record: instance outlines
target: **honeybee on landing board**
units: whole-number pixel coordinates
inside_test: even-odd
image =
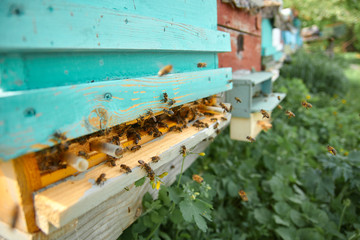
[[[280,102],[281,99],[280,96],[277,96],[277,98]]]
[[[168,95],[165,91],[165,93],[163,93],[163,101],[165,104],[168,100]]]
[[[154,181],[155,179],[155,173],[152,169],[149,164],[145,163],[143,160],[139,160],[138,163],[140,164],[141,168],[145,169],[146,173],[147,171],[147,177],[151,180],[149,181]]]
[[[151,159],[153,163],[157,163],[160,159],[160,157],[158,156],[155,156],[151,157]]]
[[[127,174],[132,172],[131,168],[128,166],[124,164],[122,164],[121,163],[120,168],[126,172]]]
[[[158,73],[158,75],[159,77],[169,73],[173,70],[173,66],[171,65],[167,65],[161,69]]]
[[[101,175],[97,178],[95,183],[97,184],[95,185],[103,185],[106,180],[105,176],[107,175],[105,173],[101,173],[103,174],[99,174]]]
[[[198,68],[203,68],[207,66],[207,64],[205,63],[199,62],[197,65]]]
[[[242,102],[240,98],[236,97],[235,98],[235,99],[237,103],[241,103]]]

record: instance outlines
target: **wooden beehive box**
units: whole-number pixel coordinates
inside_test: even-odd
[[[233,5],[218,0],[218,29],[229,33],[231,42],[231,52],[218,54],[219,58],[219,67],[229,66],[235,71],[241,69],[245,69],[249,70],[254,69],[257,71],[261,71],[261,14],[256,12],[256,14],[244,9],[238,8]]]
[[[283,99],[286,95],[283,93],[272,93],[272,78],[273,74],[268,72],[261,72],[245,73],[242,71],[237,71],[233,73],[233,89],[226,93],[226,102],[231,103],[233,107],[230,128],[230,136],[232,139],[245,141],[248,136],[255,138],[256,136],[261,130],[269,128],[271,119],[264,118],[260,112],[260,110],[264,110],[270,113]],[[240,98],[241,103],[236,100],[235,98]]]
[[[104,141],[113,136],[116,129],[127,129],[144,116],[151,118],[148,114],[150,109],[157,115],[164,115],[164,110],[174,109],[232,88],[232,68],[218,68],[217,53],[230,51],[230,34],[217,30],[217,1],[186,1],[174,0],[168,5],[159,0],[139,1],[44,1],[9,0],[0,2],[0,89],[0,191],[3,195],[0,199],[0,236],[9,239],[114,239],[141,214],[141,200],[145,192],[150,191],[157,196],[148,183],[139,188],[134,188],[134,182],[147,174],[139,168],[137,161],[141,159],[148,163],[151,156],[157,155],[162,159],[151,166],[157,174],[168,170],[170,174],[163,180],[169,185],[180,170],[178,166],[181,161],[179,151],[181,145],[198,152],[203,151],[210,142],[206,140],[228,124],[231,116],[227,114],[228,121],[219,121],[219,128],[215,129],[207,116],[203,120],[211,126],[204,129],[189,127],[180,132],[168,132],[167,127],[159,128],[162,135],[159,139],[141,132],[140,150],[135,152],[126,151],[121,158],[116,160],[116,168],[105,164],[108,155],[89,149],[91,141]],[[74,155],[79,150],[87,151],[90,155],[86,161],[90,168],[81,173],[69,165],[53,166],[43,171],[39,155],[56,153],[66,144]],[[124,135],[118,137],[121,148],[136,146],[135,141]],[[173,67],[172,73],[158,77],[158,70],[170,63]],[[107,180],[103,186],[97,186],[93,183],[101,173],[105,173]],[[133,169],[131,175],[120,172],[119,163],[125,163]],[[17,205],[19,212],[15,230],[9,228]],[[164,101],[164,93],[176,101],[172,106]],[[186,168],[196,159],[195,155],[185,162]],[[219,118],[225,115],[220,111],[211,111]],[[197,63],[206,63],[206,67],[199,68]],[[178,124],[170,121],[169,127]],[[209,98],[210,104],[216,104]],[[56,132],[60,137],[55,138]]]

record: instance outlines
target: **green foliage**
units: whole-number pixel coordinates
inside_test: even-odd
[[[292,63],[288,65],[284,65],[281,70],[281,75],[288,78],[299,78],[303,80],[309,90],[314,93],[323,92],[331,95],[335,94],[342,95],[347,91],[348,87],[348,80],[343,72],[342,68],[339,66],[339,62],[331,60],[323,54],[319,53],[313,53],[311,54],[304,51],[298,51],[296,54],[292,55]]]
[[[184,173],[180,186],[161,187],[158,200],[153,200],[150,195],[146,195],[143,202],[145,214],[122,235],[121,239],[240,239],[282,239],[286,240],[359,239],[360,235],[360,121],[359,116],[360,110],[357,93],[350,92],[344,100],[321,93],[311,95],[301,79],[280,79],[276,82],[275,91],[286,91],[288,94],[282,105],[296,114],[296,118],[288,119],[283,110],[276,109],[273,113],[273,129],[262,133],[258,136],[255,143],[240,142],[231,140],[227,131],[221,134],[208,149],[205,157],[196,161],[188,171]],[[201,185],[191,180],[193,173],[202,173],[205,181]],[[244,203],[237,193],[241,189],[247,193],[249,201]],[[314,106],[310,109],[304,109],[300,102],[310,96],[307,100]],[[338,154],[334,156],[327,152],[326,148],[328,144],[336,148]]]

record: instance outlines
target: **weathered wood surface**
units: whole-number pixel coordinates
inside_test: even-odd
[[[232,83],[227,83],[231,76],[231,68],[177,74],[171,74],[160,77],[147,77],[117,81],[110,81],[102,83],[96,83],[26,91],[6,92],[0,95],[0,131],[2,135],[0,139],[0,159],[7,160],[23,154],[53,145],[52,136],[56,131],[65,132],[69,139],[74,138],[138,118],[140,114],[146,114],[149,108],[156,112],[169,107],[166,103],[162,103],[162,94],[167,91],[169,98],[173,98],[177,101],[173,106],[181,105],[222,91],[226,91],[232,88]],[[102,124],[100,129],[100,118]]]
[[[251,35],[261,37],[261,13],[254,15],[247,11],[231,6],[230,4],[224,3],[223,4],[221,0],[217,0],[218,6],[218,25],[230,29],[240,32],[246,33]]]
[[[179,73],[197,71],[209,70],[218,68],[216,59],[217,54],[212,52],[116,52],[107,51],[101,52],[82,52],[74,51],[72,52],[29,52],[0,54],[0,76],[1,78],[0,87],[4,91],[15,91],[54,87],[60,86],[94,82],[102,82],[106,81],[119,80],[157,75],[159,69],[169,64],[173,65],[173,73]],[[198,68],[197,65],[200,61],[208,64],[205,68]]]
[[[185,15],[180,18],[177,13],[178,22],[158,18],[156,13],[170,9],[165,3],[151,15],[150,9],[144,14],[145,8],[150,5],[151,0],[141,7],[143,11],[138,13],[134,10],[130,12],[124,5],[129,5],[130,1],[126,4],[120,3],[113,5],[109,1],[102,4],[94,1],[80,1],[76,2],[68,1],[57,2],[36,0],[32,1],[23,0],[15,3],[10,0],[0,2],[0,27],[2,31],[0,37],[0,51],[28,51],[51,50],[61,51],[68,50],[118,50],[122,49],[131,50],[163,50],[196,51],[209,51],[218,52],[230,50],[228,45],[229,35],[209,28],[198,27],[194,25],[186,24],[184,20],[191,17]],[[197,10],[204,13],[202,22],[211,21],[206,27],[213,27],[216,20],[214,1],[207,6],[207,2],[197,0],[195,9],[183,11],[193,14]],[[202,7],[214,10],[209,12],[203,12]],[[176,0],[176,6],[180,6],[180,0]],[[160,1],[155,1],[156,5],[160,6]],[[189,23],[194,23],[195,17]]]
[[[231,67],[233,71],[243,69],[252,70],[253,68],[257,71],[261,71],[261,37],[253,36],[229,29],[223,27],[219,27],[219,30],[230,33],[231,48],[232,50],[231,52],[221,53],[218,54],[219,62],[219,68],[226,66]]]
[[[89,211],[102,202],[123,190],[123,188],[130,185],[145,175],[145,171],[139,168],[137,161],[140,159],[149,162],[151,156],[158,155],[162,159],[157,163],[151,164],[156,174],[161,174],[157,168],[171,161],[180,155],[179,151],[181,146],[184,145],[189,149],[195,146],[204,139],[214,134],[216,130],[212,127],[216,124],[207,119],[202,120],[209,123],[210,127],[199,131],[193,127],[185,128],[181,134],[171,132],[166,134],[159,140],[147,143],[138,151],[134,153],[126,153],[116,164],[123,163],[131,167],[133,172],[129,174],[125,174],[117,167],[112,168],[104,164],[92,169],[85,173],[80,174],[56,185],[48,188],[35,194],[35,206],[37,217],[39,227],[45,231],[50,223],[58,228],[66,225],[76,218]],[[94,181],[101,173],[105,173],[108,179],[102,187],[93,185]],[[219,129],[227,125],[230,119],[230,114],[227,121],[220,121]]]
[[[258,121],[264,121],[270,123],[272,119],[263,118],[261,112],[256,112],[258,113],[251,113],[249,118],[232,117],[230,124],[230,138],[234,140],[247,141],[249,141],[245,138],[248,136],[255,138],[262,130],[262,128]],[[271,112],[268,113],[271,114]]]

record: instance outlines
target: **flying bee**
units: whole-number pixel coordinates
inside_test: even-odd
[[[279,104],[278,106],[277,104],[277,108],[281,110],[284,108]]]
[[[281,98],[280,95],[279,97],[278,95],[277,98],[280,102]]]
[[[203,68],[207,66],[207,63],[199,62],[197,65],[198,68]]]
[[[328,144],[327,149],[331,154],[336,155],[337,153],[337,152],[334,147],[333,147],[329,145]]]
[[[287,110],[285,114],[288,115],[289,120],[290,118],[295,117],[295,114],[289,110]]]
[[[12,214],[11,223],[10,227],[11,225],[11,229],[14,229],[15,228],[18,221],[20,210],[19,212],[20,208],[19,205],[16,204],[13,209]]]
[[[240,98],[236,97],[235,98],[235,99],[237,103],[241,103],[242,102]]]
[[[56,131],[53,135],[53,137],[56,139],[54,140],[63,141],[67,140],[67,138],[65,134],[66,133],[61,133],[60,131]]]
[[[216,122],[213,128],[216,129],[218,128],[219,124],[220,123]]]
[[[243,201],[247,202],[248,200],[247,194],[244,192],[246,191],[240,190],[238,193],[240,197],[241,197]]]
[[[89,158],[89,155],[84,151],[79,151],[78,154],[78,156],[82,156],[87,159]]]
[[[159,69],[158,75],[159,77],[169,73],[173,70],[173,66],[171,65],[167,65],[164,67],[160,70]]]
[[[130,149],[133,153],[134,152],[138,151],[141,147],[140,145],[136,145],[134,146]]]
[[[311,104],[306,101],[302,101],[302,103],[301,103],[303,107],[305,107],[307,109],[312,108],[312,104]]]
[[[262,109],[260,111],[263,116],[263,118],[270,118],[270,116],[268,112]]]
[[[174,105],[176,102],[176,100],[174,99],[169,99],[168,104],[170,106]]]
[[[202,177],[196,174],[194,174],[193,176],[192,174],[192,179],[197,182],[201,184],[204,180]]]
[[[101,175],[97,178],[95,183],[97,184],[95,185],[103,185],[104,183],[107,179],[105,178],[106,174],[105,173],[101,173],[103,174],[99,174]]]
[[[230,112],[231,111],[225,104],[220,102],[219,104],[226,112]]]
[[[153,163],[157,163],[160,159],[160,157],[158,156],[153,156],[152,158],[151,156],[151,160]]]
[[[149,181],[154,181],[155,179],[155,173],[152,169],[149,164],[145,163],[143,160],[139,160],[138,163],[140,164],[141,168],[145,169],[146,173],[147,171],[147,177],[151,180]]]
[[[255,142],[255,139],[249,136],[247,136],[246,139],[248,139],[251,143]]]
[[[218,119],[216,118],[212,118],[209,120],[213,121],[217,121]]]
[[[163,109],[164,113],[165,113],[170,116],[174,115],[174,112],[172,110],[168,109]]]
[[[150,109],[149,109],[147,114],[152,118],[154,122],[158,122],[156,120],[156,118],[152,110]]]
[[[187,150],[185,145],[182,145],[181,148],[180,152],[183,156],[184,158],[187,154]]]
[[[163,94],[163,100],[162,100],[165,104],[168,100],[168,95],[165,91]]]
[[[127,174],[132,172],[131,168],[128,166],[124,164],[122,164],[121,163],[120,168],[126,172]]]

